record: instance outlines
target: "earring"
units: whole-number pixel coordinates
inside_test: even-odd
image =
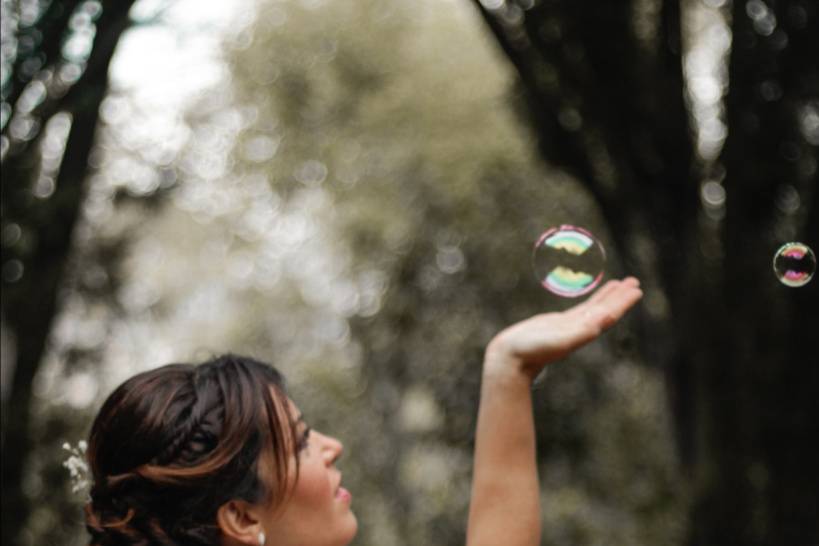
[[[259,545],[261,546],[265,546],[266,541],[266,537],[264,532],[259,532],[258,539]]]

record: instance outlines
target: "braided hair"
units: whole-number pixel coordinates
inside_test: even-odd
[[[296,443],[294,417],[291,413],[281,374],[268,365],[250,358],[227,354],[201,364],[171,364],[134,376],[116,389],[103,404],[92,426],[87,455],[94,482],[85,508],[87,528],[91,536],[90,546],[218,546],[221,535],[215,518],[219,507],[234,498],[253,503],[282,501],[287,495],[290,457]],[[259,460],[269,456],[274,469],[273,473],[260,471]]]

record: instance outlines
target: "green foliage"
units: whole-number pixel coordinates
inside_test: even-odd
[[[306,195],[321,193],[329,200],[319,214],[341,256],[320,273],[329,281],[352,278],[366,298],[367,279],[376,279],[378,306],[361,305],[347,319],[361,356],[350,367],[333,372],[328,361],[291,363],[307,370],[294,386],[296,398],[316,425],[340,436],[347,445],[347,461],[342,464],[362,523],[358,544],[461,543],[468,502],[472,444],[482,349],[493,334],[512,320],[569,304],[544,294],[531,275],[530,246],[542,229],[564,221],[586,225],[605,235],[598,215],[576,183],[538,162],[531,136],[513,115],[509,74],[481,33],[477,14],[461,4],[361,2],[355,8],[330,2],[317,9],[302,3],[263,3],[251,40],[230,54],[237,105],[253,109],[255,120],[239,138],[234,158],[244,174],[263,172],[288,205],[298,207]],[[545,543],[595,544],[603,540],[634,544],[674,543],[681,538],[684,497],[679,494],[659,377],[622,355],[598,347],[555,369],[538,394],[539,447],[544,476]],[[258,164],[241,157],[260,136],[278,143],[275,155]],[[619,270],[614,256],[610,275]]]
[[[574,180],[539,162],[532,135],[515,113],[516,94],[511,75],[469,3],[428,1],[286,2],[260,1],[255,22],[226,46],[231,78],[185,113],[191,140],[171,167],[178,174],[177,186],[152,222],[139,222],[144,212],[126,203],[88,220],[91,246],[128,232],[132,242],[121,264],[117,300],[122,312],[102,353],[106,367],[97,384],[100,397],[130,373],[173,360],[192,360],[223,351],[252,353],[284,370],[293,395],[311,426],[340,438],[346,446],[340,466],[360,522],[359,545],[462,544],[469,500],[473,441],[483,346],[500,328],[534,313],[567,307],[571,302],[544,293],[531,273],[531,245],[544,228],[567,221],[589,227],[611,248],[609,235],[591,200]],[[684,498],[676,475],[661,383],[656,371],[635,362],[633,335],[626,326],[552,370],[538,388],[536,407],[543,498],[544,544],[679,544]],[[64,322],[94,314],[88,305],[69,306]],[[62,403],[41,402],[47,414],[68,413]],[[41,388],[44,398],[60,391],[54,377]],[[622,267],[616,253],[610,257],[610,276],[618,275]],[[42,521],[54,521],[56,502]]]

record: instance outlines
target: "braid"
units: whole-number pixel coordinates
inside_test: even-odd
[[[204,390],[208,382],[212,380],[208,371],[203,365],[194,369],[190,375],[191,399],[189,406],[182,410],[176,420],[178,424],[173,434],[173,439],[160,454],[152,460],[151,465],[165,466],[178,461],[189,464],[195,462],[197,458],[213,449],[217,441],[224,418],[224,400],[221,395],[210,400],[199,395],[200,390]]]
[[[202,408],[198,406],[199,398],[197,395],[196,382],[192,376],[193,396],[193,401],[189,409],[182,412],[178,420],[182,423],[176,430],[174,439],[167,446],[151,463],[158,465],[164,465],[174,460],[181,450],[189,440],[199,426],[204,415]]]

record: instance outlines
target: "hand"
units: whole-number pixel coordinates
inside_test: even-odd
[[[510,372],[524,372],[532,381],[545,365],[561,359],[571,352],[594,339],[617,322],[642,296],[638,280],[632,276],[620,281],[610,280],[589,299],[563,312],[540,314],[506,328],[494,337],[488,346],[484,371],[491,375],[506,375]]]

